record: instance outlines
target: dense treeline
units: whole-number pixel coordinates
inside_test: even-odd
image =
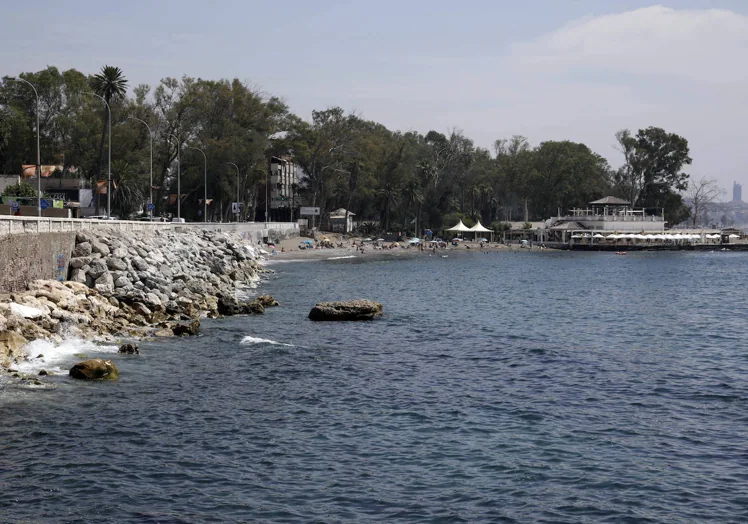
[[[82,176],[91,181],[106,179],[106,135],[108,114],[102,100],[88,94],[94,91],[110,103],[112,122],[112,176],[118,185],[113,195],[113,208],[123,215],[139,212],[148,199],[150,138],[146,122],[153,133],[154,199],[157,214],[174,210],[167,195],[176,193],[176,163],[178,146],[181,142],[183,217],[197,217],[203,192],[203,159],[196,147],[207,153],[210,218],[228,220],[237,189],[236,170],[228,162],[239,166],[239,191],[247,219],[262,218],[265,176],[271,156],[291,157],[303,171],[297,200],[323,208],[321,213],[343,207],[383,230],[439,228],[459,216],[489,224],[500,221],[545,219],[562,209],[580,206],[608,194],[624,197],[639,207],[664,209],[669,223],[679,223],[690,213],[679,194],[689,182],[682,168],[691,162],[687,140],[658,128],[619,132],[615,137],[622,154],[622,166],[616,170],[584,144],[567,141],[546,141],[534,147],[521,135],[496,141],[491,151],[477,146],[460,131],[425,133],[393,131],[336,107],[314,112],[310,122],[291,113],[284,102],[239,81],[165,78],[154,88],[140,84],[127,96],[127,81],[120,69],[106,66],[98,75],[88,76],[73,69],[62,72],[53,67],[20,75],[39,91],[42,164],[64,164],[66,176]],[[0,87],[0,171],[15,173],[35,160],[35,96],[29,86],[5,77]]]

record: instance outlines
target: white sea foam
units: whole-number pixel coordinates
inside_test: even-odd
[[[64,340],[59,344],[46,340],[34,340],[23,347],[29,359],[14,366],[22,373],[35,373],[42,369],[56,373],[65,373],[76,362],[82,359],[74,355],[85,354],[87,358],[93,358],[102,354],[118,353],[118,346],[110,345],[101,345],[81,339],[72,338]]]
[[[249,345],[264,344],[262,343],[273,345],[278,345],[290,347],[294,346],[291,344],[283,343],[275,341],[269,339],[265,339],[257,337],[249,336],[245,336],[240,343],[243,345]]]
[[[343,256],[331,257],[327,258],[327,260],[336,260],[345,259],[358,258],[354,255],[345,255],[347,256]]]

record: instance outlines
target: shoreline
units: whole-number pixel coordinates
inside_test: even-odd
[[[0,375],[7,375],[39,385],[38,377],[21,376],[17,371],[18,365],[31,360],[44,361],[43,355],[35,356],[36,348],[44,343],[57,347],[67,342],[82,344],[113,344],[165,337],[191,336],[199,333],[201,319],[246,314],[263,314],[264,308],[278,304],[269,296],[250,297],[261,279],[261,274],[273,271],[263,267],[257,250],[236,234],[187,229],[179,232],[157,231],[135,237],[113,230],[77,233],[66,281],[38,280],[28,282],[26,290],[0,295]]]

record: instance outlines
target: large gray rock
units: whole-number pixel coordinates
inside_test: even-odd
[[[75,269],[79,269],[91,263],[91,258],[87,256],[71,258],[69,265],[70,267]]]
[[[348,321],[371,320],[382,316],[383,312],[383,307],[381,303],[368,300],[360,299],[351,301],[335,302],[325,302],[316,304],[309,314],[309,319],[315,321]]]
[[[75,282],[86,283],[86,274],[84,270],[80,269],[72,269],[69,280]]]
[[[111,270],[123,271],[127,270],[127,264],[124,260],[120,258],[108,257],[106,260],[107,267]]]
[[[73,250],[72,257],[82,257],[86,256],[91,255],[92,251],[92,246],[90,242],[79,242]]]
[[[111,273],[106,272],[94,281],[94,288],[100,293],[104,295],[108,295],[114,292],[114,282]]]
[[[149,264],[142,258],[141,257],[137,257],[132,260],[132,265],[137,271],[141,272],[145,271],[149,268]]]
[[[91,261],[87,274],[95,280],[102,276],[103,274],[108,272],[108,268],[106,262],[102,259],[97,259]]]
[[[129,279],[125,276],[119,276],[114,282],[115,287],[117,288],[121,288],[131,286],[132,284]]]
[[[107,245],[100,241],[94,240],[91,244],[92,252],[101,254],[103,256],[107,256],[110,254],[110,250]]]

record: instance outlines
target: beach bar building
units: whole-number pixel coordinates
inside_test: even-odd
[[[563,216],[559,211],[559,216],[551,218],[548,222],[549,237],[556,241],[567,242],[574,236],[592,231],[591,238],[595,233],[600,234],[621,232],[622,233],[662,234],[665,229],[664,210],[660,209],[654,211],[645,209],[633,209],[630,202],[613,196],[606,197],[589,203],[587,208],[572,208]]]

